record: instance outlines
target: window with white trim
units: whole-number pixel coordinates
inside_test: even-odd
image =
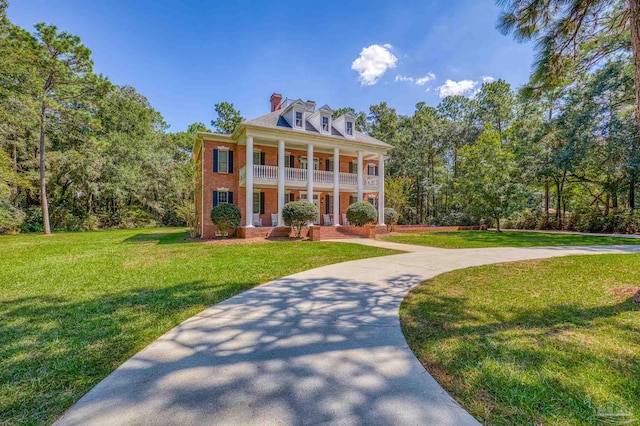
[[[292,168],[294,167],[294,156],[290,154],[286,154],[285,157],[285,167]]]
[[[378,174],[378,167],[376,164],[370,163],[368,165],[368,173],[366,173],[370,176],[377,176]]]
[[[321,128],[323,132],[329,132],[329,117],[327,116],[322,116],[321,121]]]
[[[253,196],[253,212],[254,214],[258,214],[260,213],[261,193],[260,191],[254,191]]]
[[[217,204],[229,203],[228,191],[217,191]]]
[[[218,173],[228,173],[229,171],[229,151],[227,150],[219,150],[218,153],[218,167],[217,169]]]
[[[308,165],[306,156],[302,157],[300,157],[300,168],[303,169],[307,169]],[[315,157],[313,158],[314,162],[313,166],[314,170],[319,170],[319,159]]]
[[[334,171],[334,160],[332,159],[327,159],[326,164],[326,171]]]
[[[295,127],[300,128],[304,127],[303,126],[303,112],[299,111],[295,111],[294,114],[295,117],[294,122]]]
[[[346,121],[346,134],[349,135],[353,135],[353,122],[351,121]]]

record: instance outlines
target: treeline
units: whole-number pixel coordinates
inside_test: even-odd
[[[557,8],[561,1],[537,2],[514,0],[501,2],[506,9],[499,22],[503,29],[521,39],[538,41],[538,58],[529,83],[516,90],[503,80],[487,81],[472,96],[445,97],[436,108],[419,102],[412,115],[401,115],[384,102],[371,106],[368,112],[356,112],[358,129],[393,145],[387,168],[386,204],[400,212],[400,223],[468,225],[482,222],[510,227],[634,233],[640,229],[637,194],[640,178],[640,64],[640,32],[640,8],[629,8],[636,2],[574,2],[572,8]],[[97,228],[190,224],[194,219],[193,188],[193,166],[189,158],[196,131],[207,130],[204,124],[194,123],[186,132],[170,133],[160,114],[132,87],[115,86],[92,70],[91,53],[77,37],[40,23],[32,35],[12,24],[6,17],[6,0],[0,0],[0,232],[92,229]],[[231,133],[243,117],[228,102],[215,105],[217,119],[211,123],[216,131]]]
[[[407,116],[398,114],[384,102],[371,107],[360,129],[393,145],[387,169],[386,204],[401,213],[400,223],[424,223],[440,225],[467,225],[485,222],[497,226],[500,219],[509,219],[508,226],[548,229],[633,232],[639,227],[636,197],[640,167],[637,120],[634,115],[633,69],[627,57],[607,62],[595,72],[576,75],[573,83],[552,91],[532,93],[529,86],[516,92],[503,80],[485,82],[472,97],[457,96],[445,97],[436,108],[418,102],[414,114]]]
[[[79,39],[50,25],[37,24],[33,35],[11,23],[6,14],[7,2],[0,0],[0,233],[23,231],[80,230],[100,228],[145,226],[154,224],[183,225],[193,220],[193,177],[190,153],[196,130],[206,130],[203,124],[193,124],[187,132],[169,133],[161,114],[152,108],[147,99],[131,87],[114,85],[103,76],[94,74],[90,51]]]

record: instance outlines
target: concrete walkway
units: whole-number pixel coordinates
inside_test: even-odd
[[[415,285],[440,273],[470,266],[510,261],[580,254],[640,252],[640,246],[466,249],[452,250],[410,246],[373,240],[353,240],[357,243],[407,250],[408,253],[331,265],[293,275],[252,289],[213,306],[178,326],[126,362],[89,392],[58,421],[60,425],[218,424],[239,425],[391,424],[432,425],[474,425],[478,423],[451,398],[425,370],[407,346],[398,322],[398,308],[406,293]]]

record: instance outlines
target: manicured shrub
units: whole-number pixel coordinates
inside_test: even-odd
[[[385,208],[384,211],[384,215],[385,223],[387,226],[387,228],[391,228],[390,227],[398,222],[399,216],[398,212],[395,209],[391,208]]]
[[[373,205],[368,202],[364,201],[359,201],[349,206],[346,213],[347,219],[350,223],[356,226],[363,226],[369,223],[375,222],[377,215],[376,210]]]
[[[297,237],[300,239],[302,227],[306,225],[307,223],[315,221],[318,217],[319,211],[315,204],[307,201],[294,201],[285,204],[282,211],[282,215],[284,223],[294,228]]]
[[[211,210],[211,219],[214,224],[222,236],[229,236],[229,231],[235,230],[239,225],[241,221],[241,213],[239,208],[232,204],[224,203],[218,205]]]

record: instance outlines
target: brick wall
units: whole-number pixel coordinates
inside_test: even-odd
[[[245,214],[246,196],[245,188],[239,185],[240,169],[246,165],[246,147],[225,141],[217,141],[205,140],[203,144],[204,178],[204,190],[200,193],[201,184],[201,164],[197,163],[197,182],[196,197],[197,231],[201,229],[200,218],[204,216],[204,238],[213,238],[215,234],[215,225],[211,222],[210,215],[213,204],[213,192],[224,187],[233,192],[234,204],[239,207],[242,217],[241,226],[246,226],[247,215]],[[213,155],[214,149],[227,148],[234,153],[234,163],[232,173],[213,173]],[[266,188],[254,187],[254,192],[263,192],[265,197],[265,213],[260,215],[264,227],[272,226],[271,213],[277,213],[277,188]],[[278,166],[278,147],[264,146],[255,144],[254,149],[265,153],[265,165]],[[340,222],[349,205],[349,197],[357,193],[340,192]],[[314,157],[319,159],[319,170],[326,170],[326,159],[333,159],[333,153],[314,152]],[[332,190],[316,191],[320,193],[320,204],[321,222],[326,210],[326,194],[334,195]],[[300,167],[300,157],[307,154],[306,150],[298,150],[286,148],[287,153],[294,156],[294,167]],[[354,157],[340,155],[340,172],[349,172],[349,162],[358,160]],[[294,194],[294,200],[300,200],[300,193],[307,191],[298,189],[286,191]],[[374,160],[364,161],[364,173],[367,174],[367,164],[378,162]],[[365,192],[365,200],[369,194],[377,195],[377,193]],[[204,215],[200,210],[204,205]]]

